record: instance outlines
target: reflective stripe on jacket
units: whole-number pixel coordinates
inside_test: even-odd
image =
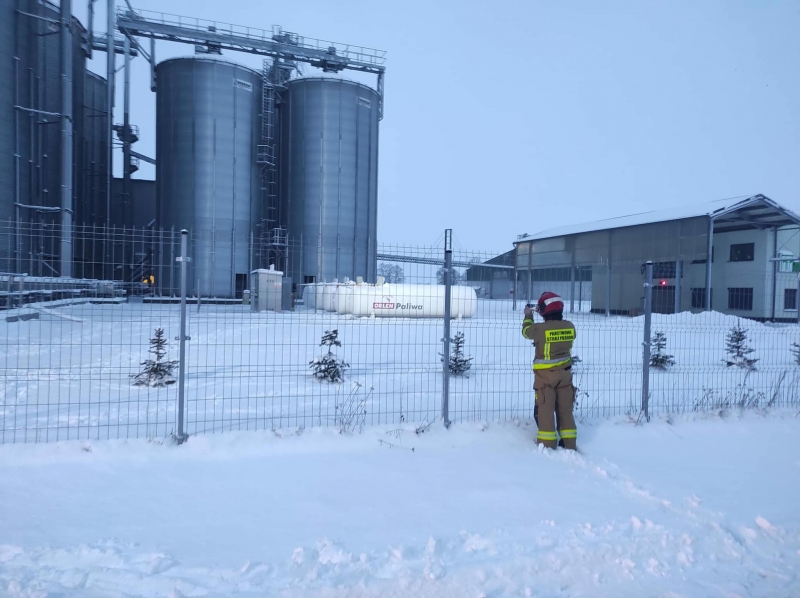
[[[524,337],[534,341],[535,349],[535,358],[533,364],[534,371],[567,367],[571,365],[571,352],[576,333],[574,325],[566,320],[551,320],[540,323],[534,323],[532,319],[526,318],[523,322],[522,333]]]

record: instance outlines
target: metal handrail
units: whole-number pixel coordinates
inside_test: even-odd
[[[336,55],[361,62],[369,63],[378,66],[384,64],[386,51],[360,46],[306,37],[283,31],[280,26],[274,26],[272,31],[246,26],[242,26],[219,21],[208,20],[140,9],[132,10],[122,7],[117,9],[118,18],[133,20],[141,19],[143,21],[192,29],[198,32],[208,32],[229,34],[262,41],[279,41],[287,44],[281,38],[291,39],[291,44],[301,48],[322,51],[334,50]]]

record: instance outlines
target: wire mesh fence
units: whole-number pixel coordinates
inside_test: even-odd
[[[9,227],[0,231],[0,258],[0,383],[0,443],[144,437],[333,425],[345,431],[367,425],[407,422],[432,423],[441,420],[446,396],[449,421],[528,419],[533,413],[533,345],[521,336],[522,308],[546,289],[562,295],[565,315],[577,328],[572,367],[578,419],[640,413],[646,397],[650,414],[800,404],[800,327],[795,322],[797,273],[765,258],[760,269],[729,267],[712,287],[712,311],[704,311],[705,263],[664,259],[653,249],[644,261],[631,253],[608,264],[598,247],[592,260],[521,262],[519,248],[506,253],[471,251],[453,243],[451,270],[445,270],[445,242],[429,247],[377,246],[377,277],[342,267],[340,278],[325,281],[309,274],[296,281],[283,277],[284,271],[296,272],[304,249],[253,236],[241,252],[231,240],[212,231],[189,231],[188,262],[181,262],[180,231],[75,229],[73,236],[73,277],[59,276],[60,231],[54,226]],[[183,426],[178,423],[181,304],[180,269],[187,266]],[[651,339],[645,339],[645,261],[653,260]],[[644,340],[651,341],[651,368],[642,368]],[[449,350],[444,344],[445,305],[450,305]],[[449,304],[444,300],[448,278],[451,284]],[[321,259],[339,259],[320,251]]]

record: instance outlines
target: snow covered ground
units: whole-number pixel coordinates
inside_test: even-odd
[[[187,350],[187,431],[191,433],[336,425],[337,409],[352,391],[366,406],[365,424],[374,425],[434,420],[440,412],[442,381],[440,359],[442,320],[363,318],[300,309],[291,313],[251,313],[247,305],[204,305],[199,309],[190,305]],[[177,385],[160,389],[131,386],[132,376],[139,372],[155,327],[163,327],[170,342],[168,359],[177,359],[178,305],[130,303],[115,305],[75,305],[45,310],[37,320],[0,323],[0,443],[85,439],[146,437],[163,438],[175,430]],[[669,372],[652,372],[650,404],[654,413],[706,410],[739,402],[780,405],[800,405],[800,368],[792,362],[791,342],[800,342],[800,329],[794,324],[766,324],[744,321],[759,369],[752,373],[724,366],[725,335],[738,319],[717,313],[654,315],[652,328],[667,333],[667,350],[678,362]],[[467,355],[474,357],[468,379],[452,379],[450,415],[454,421],[504,420],[531,416],[533,347],[520,336],[521,311],[513,312],[509,301],[481,301],[475,318],[453,321],[451,334],[465,333]],[[581,417],[600,417],[638,411],[641,403],[643,318],[604,317],[583,312],[571,315],[579,330],[574,353],[582,358],[574,373],[580,391],[577,411]],[[338,329],[342,347],[335,352],[350,364],[345,385],[321,385],[313,380],[307,364],[320,353],[319,340],[328,329]]]
[[[425,597],[562,596],[766,596],[800,596],[800,420],[793,409],[765,413],[729,411],[723,415],[681,416],[637,426],[622,418],[580,425],[581,454],[535,450],[533,427],[524,422],[455,424],[449,431],[436,424],[418,436],[413,425],[367,427],[362,434],[340,435],[332,427],[195,436],[182,446],[139,439],[0,446],[0,595],[13,597],[200,596],[421,596]]]

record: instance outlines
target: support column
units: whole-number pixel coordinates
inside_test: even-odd
[[[608,244],[606,274],[606,308],[605,312],[606,317],[610,317],[611,313],[611,296],[612,274],[612,268],[611,264],[612,256],[612,233],[609,229],[608,238]]]
[[[512,279],[512,311],[516,311],[517,307],[518,281],[518,247],[516,244],[514,247],[514,259]]]
[[[712,288],[712,275],[713,253],[714,218],[709,217],[708,225],[707,240],[706,276],[705,285],[705,311],[711,311],[712,307],[712,300],[711,296]]]
[[[772,229],[773,237],[773,253],[771,262],[772,264],[772,278],[771,301],[771,321],[775,323],[776,315],[776,306],[777,284],[777,276],[779,269],[779,262],[775,261],[778,257],[778,234],[777,236],[778,229],[776,227]]]
[[[106,205],[106,223],[110,226],[111,220],[112,186],[113,178],[113,110],[115,95],[115,45],[114,40],[115,18],[115,0],[107,0],[107,30],[106,34],[107,78],[107,105],[108,115],[106,136],[107,142],[107,156]]]
[[[679,255],[676,261],[676,269],[675,298],[675,313],[680,313],[681,309],[682,281],[683,267],[683,263]]]
[[[156,64],[155,43],[155,39],[150,37],[150,84],[151,92],[156,92]]]
[[[94,4],[95,0],[87,0],[88,17],[87,20],[87,58],[92,60],[93,50],[92,48],[94,39],[93,40],[94,24]]]
[[[72,110],[72,67],[71,0],[61,0],[60,10],[61,26],[61,168],[60,176],[61,180],[61,229],[60,252],[60,275],[64,277],[72,277],[72,255],[73,251],[72,240],[73,210],[72,200],[73,172],[73,133]]]
[[[526,303],[533,303],[533,299],[532,295],[533,291],[532,278],[532,251],[533,245],[532,241],[528,243],[528,269],[527,292]]]
[[[129,36],[125,36],[124,41],[124,97],[123,108],[124,112],[123,117],[123,207],[121,213],[124,223],[126,219],[126,209],[132,209],[131,176],[131,136],[129,112],[130,106],[130,70],[131,44]]]
[[[575,284],[576,280],[575,275],[576,264],[575,259],[575,251],[574,244],[575,240],[573,237],[573,246],[571,251],[570,274],[570,313],[575,313]]]

